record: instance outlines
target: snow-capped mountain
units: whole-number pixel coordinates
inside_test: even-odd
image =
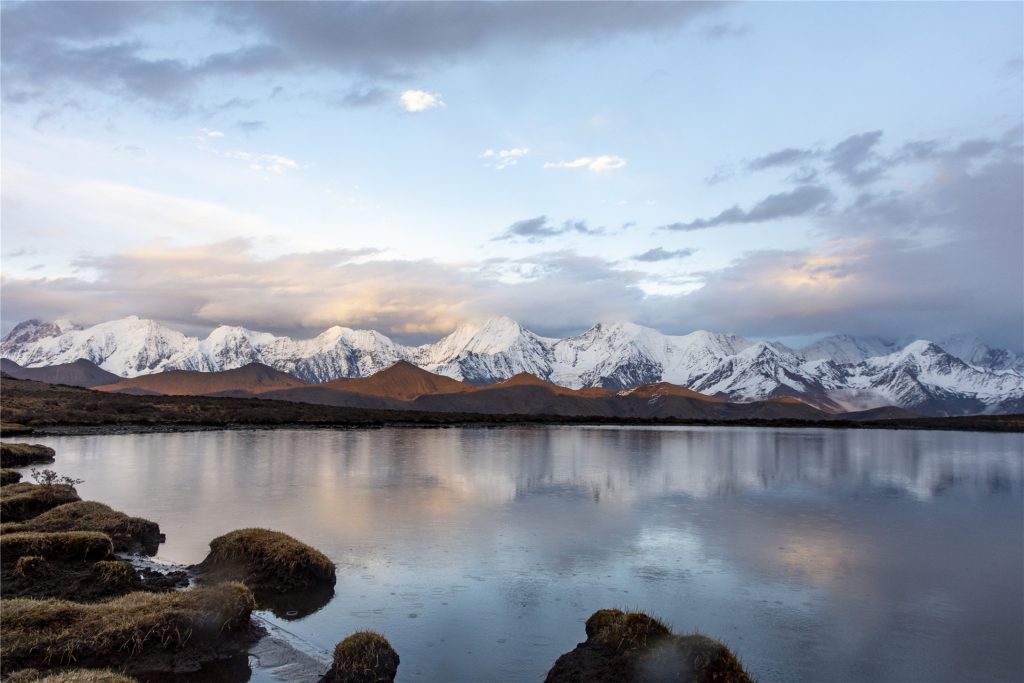
[[[157,322],[132,316],[82,329],[66,321],[20,323],[0,344],[0,355],[25,367],[53,366],[84,358],[124,378],[171,369],[216,371],[239,368],[255,361],[311,382],[371,375],[404,360],[428,371],[476,384],[490,384],[524,372],[569,388],[600,387],[619,390],[655,382],[667,382],[733,401],[748,401],[790,396],[827,410],[858,410],[893,404],[930,415],[1024,411],[1024,359],[1008,351],[994,349],[969,336],[952,337],[939,344],[921,340],[903,344],[871,337],[832,336],[795,351],[781,344],[703,331],[673,337],[632,323],[601,323],[579,335],[563,339],[545,339],[505,316],[462,326],[437,342],[415,347],[400,345],[379,332],[335,326],[311,339],[299,340],[238,327],[220,326],[203,339],[187,336]]]
[[[900,345],[896,342],[875,337],[856,337],[849,335],[831,335],[800,349],[801,355],[807,360],[829,360],[842,364],[858,363],[869,358],[887,355],[900,350]]]
[[[968,364],[973,366],[990,370],[1013,370],[1024,373],[1024,357],[1003,349],[994,349],[985,344],[976,335],[961,334],[949,336],[937,342],[941,348]]]
[[[516,321],[500,316],[486,321],[481,325],[462,324],[451,334],[434,343],[412,348],[409,360],[425,370],[475,384],[488,384],[525,372],[547,379],[552,371],[552,345],[556,340],[543,338],[521,327]]]
[[[165,370],[171,357],[193,354],[199,346],[199,340],[185,335],[153,321],[130,316],[123,319],[102,323],[83,329],[65,322],[45,323],[35,320],[19,324],[0,344],[0,357],[7,358],[26,368],[70,363],[83,358],[110,372],[125,377]],[[32,341],[20,341],[26,337]]]

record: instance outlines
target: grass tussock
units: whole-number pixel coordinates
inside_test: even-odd
[[[624,613],[618,610],[598,610],[586,623],[587,636],[603,646],[618,652],[641,649],[656,641],[671,635],[671,630],[659,620],[642,612]]]
[[[105,559],[113,553],[113,545],[108,535],[98,532],[66,532],[50,533],[24,532],[0,535],[0,562],[6,564],[16,562],[22,557],[35,556],[50,561],[93,561]]]
[[[324,585],[334,585],[336,579],[334,563],[321,552],[283,533],[264,529],[251,528],[233,531],[210,541],[210,553],[196,569],[205,580],[240,580],[254,590],[285,592],[302,590]]]
[[[678,680],[696,683],[753,683],[736,657],[723,643],[701,635],[674,635],[664,623],[645,613],[607,609],[595,612],[586,622],[587,640],[572,651],[560,657],[547,675],[546,683],[576,683],[583,680],[592,683],[650,683],[656,681]]]
[[[393,681],[397,673],[400,658],[383,635],[372,631],[362,631],[348,636],[335,647],[332,667],[325,679],[331,683],[381,683]]]
[[[3,468],[5,469],[0,469],[0,487],[17,483],[21,480],[22,474],[16,470]]]
[[[89,669],[83,670],[75,670],[47,675],[35,669],[24,669],[13,674],[5,679],[6,683],[137,683],[136,679],[108,670]]]
[[[54,461],[55,450],[46,446],[21,443],[5,443],[0,445],[0,467],[8,468],[15,467],[22,467],[39,463],[49,463]]]
[[[0,518],[5,522],[23,521],[37,516],[55,507],[80,500],[79,496],[73,487],[61,484],[46,486],[24,482],[20,482],[0,487]]]
[[[0,534],[29,531],[38,532],[95,531],[107,534],[113,540],[115,552],[143,552],[153,555],[163,536],[157,523],[138,517],[131,517],[104,504],[92,501],[79,501],[58,506],[24,522],[13,522],[0,525]]]
[[[180,650],[191,644],[212,644],[228,632],[242,629],[248,625],[254,602],[252,593],[239,583],[227,583],[187,591],[166,593],[134,593],[100,603],[84,604],[61,600],[12,599],[4,601],[3,618],[4,636],[0,644],[0,655],[7,670],[26,668],[53,669],[72,664],[79,666],[127,667],[134,658],[148,654]]]

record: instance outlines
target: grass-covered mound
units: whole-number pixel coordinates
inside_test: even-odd
[[[136,679],[109,670],[87,669],[69,671],[47,675],[36,669],[23,669],[5,678],[5,683],[137,683]]]
[[[256,592],[286,593],[302,591],[324,586],[333,586],[336,580],[335,564],[321,552],[283,533],[264,529],[251,528],[233,531],[210,541],[210,554],[194,568],[204,581],[239,580]]]
[[[661,621],[642,613],[625,613],[619,610],[598,610],[586,622],[587,640],[559,658],[547,675],[546,683],[651,683],[663,681],[686,681],[694,683],[752,683],[750,678],[732,652],[722,643],[701,635],[676,636]]]
[[[0,658],[8,671],[26,668],[53,670],[73,665],[77,667],[113,667],[131,673],[179,668],[184,662],[193,667],[205,660],[216,659],[239,648],[232,638],[248,631],[254,602],[252,593],[240,583],[227,583],[180,592],[160,593],[134,593],[104,602],[88,604],[59,600],[12,599],[3,601],[3,637],[0,641]]]
[[[99,532],[73,532],[51,533],[24,532],[0,534],[0,595],[5,598],[59,598],[90,601],[121,595],[144,588],[144,583],[130,563],[112,558],[113,546],[109,537]]]
[[[13,469],[0,469],[0,487],[17,483],[21,480],[23,474]]]
[[[48,485],[40,485],[24,482],[20,482],[0,487],[0,521],[7,522],[23,521],[37,516],[50,509],[67,503],[80,501],[79,496],[73,487],[64,484]]]
[[[398,655],[383,635],[372,631],[362,631],[349,636],[337,644],[334,653],[332,667],[322,679],[322,683],[389,683],[395,679],[400,660]]]
[[[20,532],[0,535],[0,564],[10,564],[25,556],[37,556],[50,561],[93,561],[105,559],[113,553],[113,545],[111,539],[105,534],[98,532],[62,532],[54,533]]]
[[[98,531],[106,534],[111,538],[116,552],[139,552],[149,555],[155,555],[158,545],[165,539],[157,523],[141,518],[131,517],[104,504],[92,501],[79,501],[58,506],[24,522],[13,522],[0,525],[0,534],[25,531],[44,532],[79,531]]]
[[[47,446],[19,443],[13,444],[4,442],[0,447],[0,467],[8,468],[15,467],[22,467],[39,463],[49,463],[54,461],[55,451]]]

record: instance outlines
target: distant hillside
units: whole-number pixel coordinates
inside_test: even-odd
[[[258,363],[252,363],[240,368],[218,372],[205,372],[176,370],[124,379],[114,376],[114,382],[94,387],[98,391],[115,393],[154,394],[177,396],[230,395],[242,397],[274,391],[307,386],[305,382],[288,374]]]
[[[15,379],[4,374],[0,394],[4,430],[13,423],[36,429],[51,428],[64,432],[89,431],[160,430],[201,428],[298,426],[339,427],[399,425],[523,424],[602,424],[647,425],[694,424],[805,427],[943,429],[1024,432],[1024,415],[878,419],[880,412],[887,417],[894,417],[889,411],[874,411],[837,418],[813,420],[775,417],[774,411],[785,403],[763,402],[749,410],[749,416],[690,418],[655,417],[646,419],[622,417],[491,414],[360,409],[281,401],[203,396],[146,396],[99,392],[82,388]]]
[[[112,383],[118,382],[123,378],[104,370],[87,360],[80,359],[73,362],[44,367],[28,368],[23,367],[8,359],[0,359],[0,371],[15,378],[34,380],[42,382],[90,388]]]

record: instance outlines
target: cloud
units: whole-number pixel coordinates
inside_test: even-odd
[[[729,22],[718,22],[707,28],[704,33],[708,38],[719,40],[729,38],[741,38],[748,33],[749,27],[745,24],[737,24]]]
[[[235,239],[198,246],[174,247],[163,242],[103,257],[82,257],[78,266],[95,277],[15,278],[0,274],[5,326],[33,317],[56,319],[64,316],[86,324],[137,313],[188,329],[205,329],[223,323],[287,333],[312,334],[336,324],[375,329],[401,338],[427,340],[450,332],[458,323],[501,311],[519,317],[539,330],[591,325],[595,296],[609,314],[621,318],[644,298],[635,285],[637,275],[617,270],[604,260],[562,252],[540,255],[532,259],[487,264],[439,263],[427,260],[383,260],[377,251],[335,249],[262,259],[250,254],[251,242]],[[552,291],[559,292],[559,304],[548,308],[535,306],[537,301],[549,300]],[[516,283],[506,281],[514,273]]]
[[[790,218],[806,215],[834,201],[834,196],[828,188],[818,185],[805,185],[788,192],[773,194],[761,200],[750,209],[745,211],[736,206],[726,210],[710,218],[698,219],[688,222],[678,222],[661,226],[658,230],[683,231],[691,231],[732,224],[758,223],[783,218]]]
[[[533,218],[518,221],[512,224],[498,236],[494,237],[491,241],[513,240],[522,239],[529,242],[538,242],[546,238],[573,233],[588,235],[600,235],[605,233],[604,228],[591,228],[583,221],[574,221],[568,220],[560,225],[550,224],[546,216],[541,215]]]
[[[621,168],[627,165],[627,161],[622,157],[606,155],[592,157],[580,157],[570,161],[548,162],[543,165],[544,168],[567,169],[585,168],[590,171],[597,172],[603,172]]]
[[[259,120],[240,120],[235,122],[235,127],[239,128],[244,133],[248,135],[265,130],[266,128],[266,122]]]
[[[507,167],[517,165],[519,158],[526,156],[529,152],[529,148],[514,148],[506,150],[497,150],[489,149],[482,153],[479,158],[495,160],[493,164],[484,164],[493,167],[498,170],[502,170]]]
[[[428,339],[451,331],[460,321],[503,312],[543,335],[577,334],[599,320],[632,320],[673,334],[708,329],[762,337],[848,332],[863,335],[940,337],[955,331],[974,332],[991,344],[1024,350],[1024,264],[1024,153],[1017,128],[982,145],[942,140],[909,142],[918,182],[897,184],[885,193],[874,192],[824,216],[814,215],[821,241],[804,249],[751,251],[724,269],[700,273],[700,288],[687,294],[650,294],[643,289],[652,276],[606,259],[563,251],[477,262],[444,263],[428,260],[386,260],[375,250],[332,250],[259,258],[251,253],[252,243],[239,239],[188,247],[157,243],[107,256],[79,258],[83,276],[57,278],[0,276],[0,309],[6,326],[27,318],[70,318],[85,323],[131,314],[207,329],[220,322],[289,333],[314,333],[334,324],[373,328],[392,335]],[[184,228],[221,225],[239,218],[201,205],[175,204],[136,192],[128,197],[137,207],[126,214],[124,200],[111,204],[109,215],[129,227],[171,220],[185,221]],[[552,224],[544,215],[514,223],[498,239],[540,240],[563,234],[596,232],[580,221]],[[84,187],[78,202],[111,196],[111,187]],[[928,239],[917,239],[906,222],[927,231]],[[654,258],[670,251],[647,251]]]
[[[222,138],[226,135],[222,131],[206,129],[201,127],[200,132],[201,137],[211,139]]]
[[[633,256],[632,260],[644,262],[657,262],[688,257],[697,251],[692,248],[685,248],[677,250],[666,250],[661,247],[656,247],[637,255]]]
[[[825,241],[805,249],[784,251],[770,250],[750,253],[723,270],[704,274],[704,287],[684,300],[665,301],[665,315],[687,315],[700,325],[758,335],[785,335],[842,332],[900,337],[910,334],[936,338],[954,331],[974,332],[991,343],[1024,350],[1024,261],[1024,156],[1018,127],[1002,136],[964,141],[936,140],[910,141],[883,162],[886,173],[900,174],[903,164],[915,163],[915,183],[900,182],[885,191],[862,192],[848,205],[816,221]],[[859,150],[870,150],[874,144],[869,138],[858,141]],[[863,151],[851,157],[865,159]]]
[[[817,156],[817,152],[810,150],[805,150],[793,148],[786,148],[752,160],[748,165],[748,169],[756,171],[781,166],[788,166],[807,161]]]
[[[851,136],[834,146],[827,155],[828,167],[853,186],[863,186],[875,180],[881,176],[885,169],[883,161],[877,157],[874,151],[882,136],[882,131],[878,130]]]
[[[372,85],[354,87],[338,95],[332,96],[327,98],[328,103],[337,106],[358,108],[378,105],[390,99],[394,95],[390,89]]]
[[[288,171],[297,170],[299,166],[298,162],[283,156],[275,154],[258,154],[236,150],[224,152],[225,157],[245,162],[250,169],[260,171],[269,171],[277,174],[281,174]]]
[[[436,108],[446,106],[440,94],[427,92],[422,90],[405,90],[400,97],[400,103],[403,109],[408,112],[420,112]]]

